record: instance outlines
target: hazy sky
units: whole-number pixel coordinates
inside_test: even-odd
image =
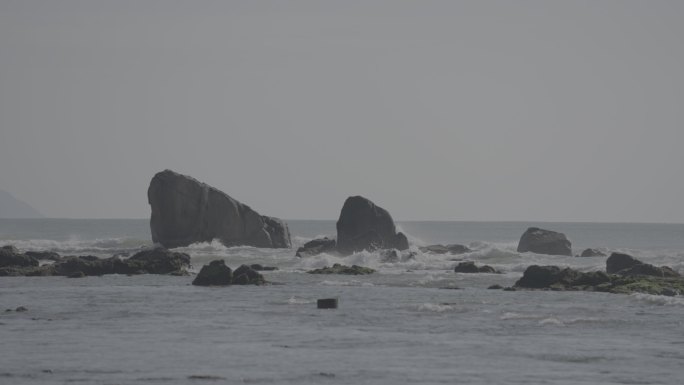
[[[390,211],[396,219],[684,222],[684,2],[680,1],[221,1],[54,1],[0,0],[0,186],[51,217],[149,217],[146,189],[153,174],[167,168],[207,181],[264,214],[293,219],[335,219],[347,195],[364,195]]]

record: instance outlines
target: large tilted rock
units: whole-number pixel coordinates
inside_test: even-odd
[[[360,196],[347,197],[336,225],[337,231],[337,251],[344,255],[364,250],[390,249],[394,248],[400,250],[408,249],[409,245],[406,236],[402,233],[397,233],[393,219],[389,213],[369,200]]]
[[[572,256],[571,243],[564,234],[534,227],[530,227],[521,237],[517,250],[519,252],[532,252],[540,254]]]
[[[148,199],[152,210],[150,224],[153,241],[170,248],[185,246],[198,242],[208,242],[217,239],[227,246],[244,245],[267,248],[287,248],[291,246],[290,235],[287,225],[280,219],[261,215],[247,206],[216,189],[192,178],[168,170],[156,174],[152,179],[148,191]]]

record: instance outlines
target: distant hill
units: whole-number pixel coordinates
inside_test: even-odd
[[[10,193],[0,189],[0,218],[42,218],[43,216],[38,211],[28,204],[16,198]]]

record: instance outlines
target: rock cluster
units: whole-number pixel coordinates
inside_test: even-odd
[[[395,249],[400,251],[409,249],[409,243],[407,237],[402,233],[396,231],[396,227],[390,214],[384,209],[376,205],[372,201],[360,196],[353,196],[346,199],[344,203],[338,220],[336,224],[337,239],[322,238],[313,240],[305,244],[297,250],[296,257],[307,257],[323,253],[334,253],[344,255],[348,255],[365,250],[370,251]]]
[[[110,274],[156,274],[187,275],[186,268],[190,267],[190,256],[184,253],[174,252],[161,248],[157,248],[141,251],[129,258],[123,259],[118,257],[100,258],[93,256],[68,256],[62,257],[55,253],[49,253],[49,259],[55,263],[40,266],[37,259],[10,247],[3,247],[0,252],[0,276],[64,276],[71,277],[98,276]]]
[[[264,277],[250,266],[242,265],[234,271],[227,266],[223,260],[215,260],[206,265],[205,264],[191,284],[201,286],[216,286],[239,285],[262,285],[266,283]]]
[[[533,265],[528,267],[525,271],[522,278],[515,283],[515,288],[547,289],[556,290],[579,290],[618,293],[629,293],[638,292],[659,295],[675,295],[684,292],[684,281],[679,274],[668,267],[658,267],[640,262],[635,258],[626,254],[614,253],[607,260],[606,272],[599,271],[591,272],[581,272],[568,268],[561,268],[557,266],[543,266]]]
[[[153,241],[170,248],[185,246],[198,242],[209,242],[216,239],[228,246],[244,245],[267,248],[289,248],[291,244],[289,230],[286,224],[280,219],[261,215],[248,206],[241,203],[219,190],[187,176],[176,173],[169,169],[156,174],[152,179],[148,191],[148,200],[151,207],[150,227]]]
[[[455,273],[483,273],[498,274],[499,272],[492,267],[488,265],[478,266],[472,261],[465,261],[467,262],[462,262],[458,264],[455,268]]]

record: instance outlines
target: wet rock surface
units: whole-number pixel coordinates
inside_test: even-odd
[[[185,246],[198,242],[210,242],[216,238],[227,246],[244,245],[267,248],[287,248],[291,246],[289,230],[286,224],[280,219],[261,215],[248,206],[241,203],[219,190],[198,181],[193,178],[166,170],[156,174],[152,179],[148,191],[148,200],[152,210],[150,224],[153,241],[170,248]]]
[[[328,267],[317,269],[311,270],[306,273],[313,274],[331,274],[354,275],[362,275],[371,274],[376,272],[375,270],[367,267],[362,267],[357,265],[347,266],[338,264],[334,264],[332,267]]]
[[[517,249],[518,252],[532,252],[540,254],[572,256],[571,243],[563,233],[542,229],[535,227],[529,227],[521,237]]]

